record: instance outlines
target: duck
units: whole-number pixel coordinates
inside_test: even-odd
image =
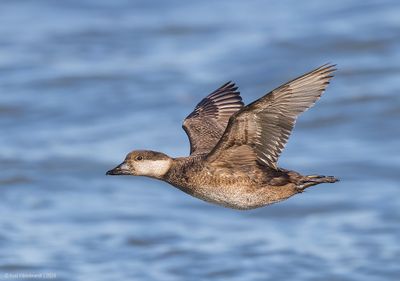
[[[278,167],[278,160],[290,136],[299,115],[314,105],[325,91],[336,69],[336,65],[325,64],[280,86],[253,102],[245,106],[235,83],[229,81],[204,98],[185,119],[182,126],[189,139],[190,145],[190,155],[185,157],[171,157],[163,153],[149,150],[135,150],[129,153],[121,164],[106,172],[106,175],[144,176],[163,181],[198,199],[225,207],[240,210],[249,210],[273,204],[304,192],[309,187],[324,183],[334,183],[339,180],[333,176],[311,175],[302,175],[297,172]]]

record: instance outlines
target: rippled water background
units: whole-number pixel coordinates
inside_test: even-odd
[[[29,1],[1,0],[0,8],[0,280],[22,279],[21,274],[33,274],[28,280],[37,280],[49,273],[53,280],[383,280],[400,280],[400,124],[400,1],[395,1],[165,1],[84,0],[68,1]],[[105,177],[105,171],[119,163],[129,150],[141,148],[159,150],[175,156],[188,154],[189,146],[181,125],[182,120],[202,97],[228,80],[236,81],[246,102],[252,101],[276,86],[325,62],[337,63],[339,70],[326,94],[317,106],[302,116],[280,161],[281,166],[309,174],[319,173],[338,176],[342,181],[334,185],[321,185],[280,204],[248,212],[240,212],[213,206],[188,196],[163,183],[143,178]]]

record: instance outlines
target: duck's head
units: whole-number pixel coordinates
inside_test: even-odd
[[[123,163],[111,170],[107,171],[106,175],[123,175],[146,176],[156,178],[161,178],[167,173],[170,168],[172,164],[172,158],[162,153],[158,152],[143,150],[139,150],[130,152],[126,157]]]

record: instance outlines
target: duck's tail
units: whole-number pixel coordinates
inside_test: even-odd
[[[301,180],[300,185],[299,183],[298,188],[301,192],[305,190],[306,188],[323,183],[334,183],[340,180],[332,176],[312,175],[308,175],[310,176],[304,176]]]

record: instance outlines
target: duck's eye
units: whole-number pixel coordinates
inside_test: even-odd
[[[136,160],[139,161],[143,160],[143,157],[142,156],[138,156],[137,155]]]

